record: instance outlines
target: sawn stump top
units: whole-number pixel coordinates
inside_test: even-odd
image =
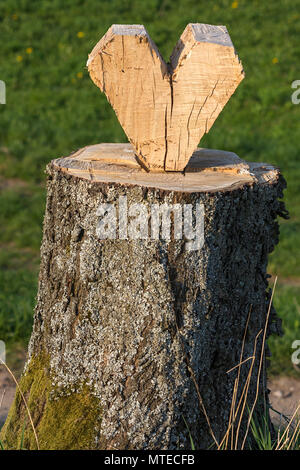
[[[195,151],[184,172],[149,172],[140,166],[137,161],[131,144],[102,143],[85,147],[66,157],[59,158],[52,161],[53,165],[68,174],[94,182],[113,183],[128,185],[135,185],[182,192],[206,192],[229,191],[256,183],[267,183],[272,184],[276,182],[280,174],[280,170],[276,167],[265,163],[249,162],[241,159],[234,153],[227,151],[199,148]]]

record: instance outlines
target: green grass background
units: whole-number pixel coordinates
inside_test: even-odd
[[[12,350],[16,343],[26,344],[30,334],[36,293],[42,223],[45,204],[45,166],[51,159],[68,154],[82,146],[102,142],[124,142],[126,138],[109,104],[90,79],[85,66],[88,54],[112,23],[143,23],[167,60],[186,23],[197,22],[226,25],[244,66],[246,77],[206,137],[201,142],[201,146],[230,150],[249,160],[267,162],[280,166],[288,184],[284,197],[291,217],[289,221],[280,221],[281,230],[280,243],[270,257],[269,272],[279,277],[274,302],[282,319],[286,335],[282,338],[273,338],[270,342],[273,357],[271,369],[272,373],[296,373],[291,364],[292,342],[300,337],[299,318],[300,293],[299,230],[300,226],[299,209],[300,150],[299,127],[300,107],[291,103],[291,83],[300,78],[300,0],[241,0],[237,2],[230,0],[206,1],[198,0],[37,0],[1,0],[0,5],[0,80],[5,81],[7,89],[7,105],[0,105],[0,336]]]

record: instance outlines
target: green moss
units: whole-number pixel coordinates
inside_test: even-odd
[[[59,393],[53,388],[49,368],[49,362],[45,355],[39,355],[31,360],[29,365],[19,384],[27,402],[31,414],[38,438],[40,449],[58,450],[85,449],[95,449],[95,429],[100,428],[100,407],[99,400],[91,394],[89,388],[85,385],[79,387],[79,392],[71,392],[65,389],[63,396],[61,389]],[[37,448],[36,441],[21,394],[17,391],[15,399],[0,435],[0,439],[6,449],[20,449],[23,429],[25,425],[23,448],[32,450]]]

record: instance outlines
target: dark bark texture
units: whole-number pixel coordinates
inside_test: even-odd
[[[78,447],[93,449],[187,449],[191,447],[190,433],[197,448],[207,449],[213,442],[212,431],[218,443],[222,440],[228,425],[235,380],[239,374],[237,401],[245,384],[252,361],[248,361],[232,371],[227,372],[239,363],[243,346],[243,360],[253,355],[256,337],[259,333],[247,401],[247,406],[251,407],[255,399],[262,340],[270,298],[267,270],[268,255],[276,245],[279,233],[277,215],[287,217],[281,198],[286,183],[281,175],[273,182],[259,182],[219,192],[184,193],[130,185],[88,181],[59,171],[52,163],[48,167],[48,192],[41,257],[38,295],[28,359],[21,385],[29,402],[34,389],[37,396],[32,402],[32,414],[42,448],[75,448],[78,431],[84,433]],[[129,203],[203,203],[205,211],[205,234],[203,247],[196,251],[185,251],[185,240],[100,240],[96,233],[98,218],[96,214],[99,203],[114,203],[125,194]],[[2,440],[13,447],[24,422],[16,418],[27,414],[18,393],[2,433]],[[56,438],[58,429],[47,426],[44,418],[54,404],[69,425],[59,445]],[[266,382],[267,345],[265,347],[256,411],[261,416],[268,401]],[[272,307],[266,334],[281,333],[280,321]],[[93,404],[93,416],[83,408],[77,415],[84,397]],[[25,433],[25,443],[34,447],[35,443],[29,425]],[[244,436],[247,419],[243,419],[239,435]]]

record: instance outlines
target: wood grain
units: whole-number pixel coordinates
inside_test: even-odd
[[[172,96],[173,102],[172,111],[168,128],[168,155],[165,166],[165,170],[182,170],[185,166],[204,134],[208,132],[216,119],[241,81],[244,76],[242,66],[237,56],[225,26],[215,26],[199,24],[189,24],[183,33],[171,56],[172,78]]]
[[[113,25],[94,48],[89,56],[87,64],[90,75],[95,84],[105,93],[134,149],[139,162],[150,171],[160,170],[169,171],[183,171],[203,135],[208,131],[244,76],[243,69],[225,26],[216,26],[200,24],[189,24],[185,29],[171,56],[169,65],[165,63],[158,50],[143,25]]]
[[[87,64],[90,75],[95,84],[104,92],[115,111],[120,122],[130,141],[134,145],[137,156],[142,164],[151,169],[164,167],[166,148],[166,129],[167,115],[170,111],[171,105],[171,97],[168,70],[155,45],[143,26],[135,25],[131,26],[121,25],[113,25],[92,51]]]
[[[134,154],[134,150],[130,144],[110,144],[104,143],[86,147],[81,149],[69,156],[53,160],[53,164],[66,173],[94,182],[112,182],[128,186],[135,185],[172,191],[191,192],[214,192],[233,190],[256,182],[272,184],[277,181],[280,172],[276,167],[263,163],[246,162],[231,152],[209,149],[199,149],[193,153],[184,173],[178,172],[166,172],[155,173],[144,170],[137,162]]]

